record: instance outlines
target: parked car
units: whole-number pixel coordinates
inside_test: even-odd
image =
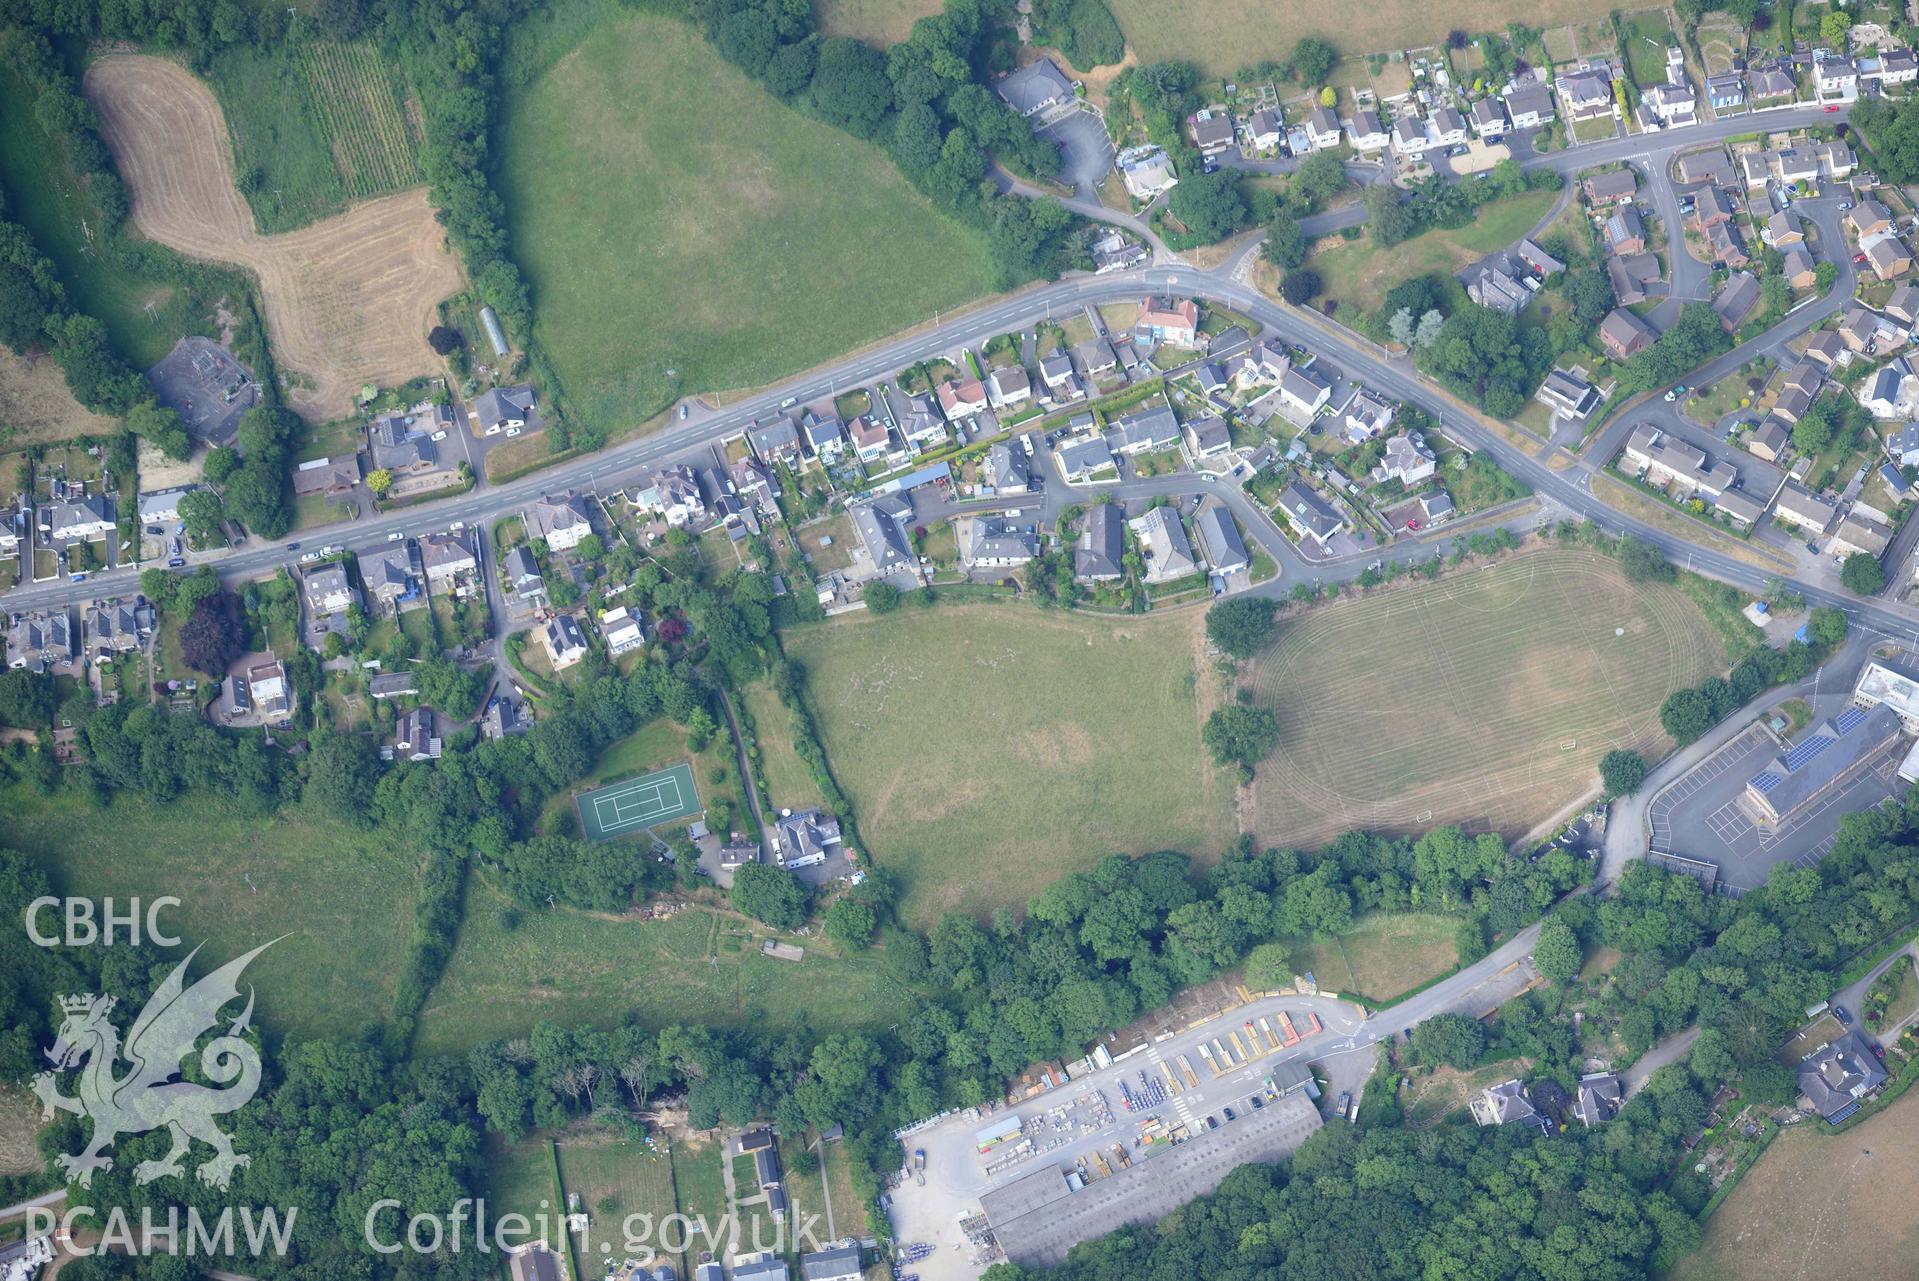
[[[1850,1028],[1853,1022],[1851,1014],[1845,1007],[1835,1004],[1832,1008],[1834,1014],[1842,1026]]]
[[[391,542],[402,540],[405,536],[403,531],[394,530],[387,535],[387,541]]]
[[[684,421],[688,416],[689,409],[687,405],[681,404],[679,407],[678,416],[680,420]]]
[[[431,435],[430,439],[437,442],[446,439],[448,434],[446,430],[442,429],[436,431]]]
[[[1838,112],[1840,108],[1838,104],[1829,104],[1824,107],[1824,112],[1829,114]]]

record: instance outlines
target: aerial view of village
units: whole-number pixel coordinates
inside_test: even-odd
[[[1584,0],[1320,9],[1289,0],[146,0],[7,2],[0,31],[0,1281],[1103,1281],[1120,1276],[1336,1281],[1789,1281],[1919,1273],[1919,743],[1919,7],[1882,0],[1703,0],[1611,10]]]

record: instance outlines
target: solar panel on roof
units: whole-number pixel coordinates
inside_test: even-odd
[[[1771,771],[1766,771],[1754,777],[1749,784],[1752,788],[1762,794],[1767,793],[1783,781],[1783,777],[1778,773]]]
[[[1849,707],[1839,715],[1835,723],[1835,727],[1840,734],[1846,733],[1865,721],[1870,715],[1870,710],[1856,707]]]
[[[1784,764],[1788,772],[1794,772],[1825,750],[1836,740],[1832,737],[1821,734],[1797,745],[1788,752]]]

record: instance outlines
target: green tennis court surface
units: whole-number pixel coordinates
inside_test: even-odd
[[[603,841],[667,823],[699,813],[701,809],[690,764],[682,763],[643,776],[614,783],[577,796],[576,801],[587,840]]]

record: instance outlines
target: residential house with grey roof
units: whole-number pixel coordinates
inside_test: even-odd
[[[1116,503],[1099,503],[1088,510],[1074,553],[1075,577],[1083,581],[1098,582],[1120,579],[1124,573],[1123,513]]]
[[[471,536],[463,531],[427,534],[419,539],[420,556],[425,575],[430,585],[444,591],[449,589],[458,577],[475,573],[479,567]]]
[[[96,663],[110,663],[115,656],[139,650],[145,636],[132,605],[124,602],[111,601],[90,605],[84,613],[86,654]]]
[[[757,423],[747,430],[746,436],[754,454],[769,465],[780,458],[792,464],[799,462],[801,453],[798,430],[795,420],[783,412],[766,421]]]
[[[996,515],[982,515],[971,518],[969,535],[964,551],[965,560],[973,567],[1007,568],[1026,564],[1037,556],[1039,551],[1037,538],[1031,530],[1014,519]]]
[[[1140,546],[1145,566],[1145,579],[1149,584],[1175,580],[1195,573],[1199,567],[1190,542],[1174,506],[1162,506],[1151,509],[1143,515],[1128,522]]]
[[[1496,1126],[1506,1124],[1516,1124],[1549,1135],[1553,1129],[1550,1119],[1540,1113],[1529,1096],[1524,1083],[1516,1078],[1483,1088],[1469,1098],[1469,1111],[1479,1126]]]
[[[874,577],[882,577],[915,564],[909,532],[913,514],[912,503],[899,494],[888,494],[851,507],[850,512]]]
[[[536,393],[530,385],[490,388],[475,400],[472,412],[482,435],[492,435],[505,430],[522,430],[540,425]]]
[[[1158,452],[1175,447],[1181,434],[1178,421],[1170,406],[1162,402],[1130,412],[1114,421],[1105,434],[1106,443],[1114,453],[1132,455],[1147,452]]]
[[[1027,493],[1032,483],[1026,452],[1010,440],[1001,440],[994,443],[989,449],[985,462],[986,479],[995,495],[1015,495]]]
[[[1213,571],[1223,576],[1244,572],[1250,567],[1250,556],[1232,514],[1223,503],[1215,501],[1204,505],[1194,519],[1194,524],[1200,547]]]
[[[543,580],[536,560],[528,547],[522,544],[510,548],[503,556],[504,576],[511,589],[522,596],[543,596],[545,591]]]
[[[791,869],[824,863],[834,848],[842,846],[843,836],[840,822],[836,817],[819,809],[783,812],[775,824],[773,843],[776,859],[780,866]],[[773,1170],[772,1183],[780,1182],[776,1165]],[[761,1151],[772,1152],[776,1150],[768,1148]]]
[[[70,669],[80,654],[79,639],[69,612],[64,606],[51,609],[12,615],[6,632],[6,650],[8,665],[13,668],[52,674]]]
[[[1863,1100],[1882,1086],[1890,1078],[1856,1028],[1811,1054],[1800,1066],[1798,1074],[1799,1092],[1828,1124],[1836,1124],[1857,1111]]]
[[[1031,117],[1060,105],[1072,103],[1077,96],[1073,84],[1050,57],[1042,57],[1027,66],[1002,76],[994,84],[995,92],[1022,117]]]
[[[539,630],[543,646],[554,671],[563,670],[583,660],[588,652],[586,639],[577,619],[572,614],[560,613],[543,625]]]
[[[1572,1113],[1588,1129],[1612,1120],[1623,1105],[1623,1089],[1621,1077],[1607,1071],[1583,1075],[1578,1083]]]
[[[1057,467],[1069,483],[1082,483],[1098,477],[1105,479],[1116,478],[1116,459],[1105,438],[1096,436],[1061,445],[1055,455]],[[1110,471],[1114,474],[1110,477],[1103,476]]]
[[[1295,481],[1281,493],[1277,505],[1287,518],[1295,531],[1303,537],[1310,540],[1324,551],[1331,540],[1345,528],[1345,521],[1334,508],[1316,493]]]
[[[561,494],[541,496],[528,506],[523,516],[528,537],[544,540],[550,549],[562,551],[574,549],[593,529],[587,501],[578,491],[569,490]]]

